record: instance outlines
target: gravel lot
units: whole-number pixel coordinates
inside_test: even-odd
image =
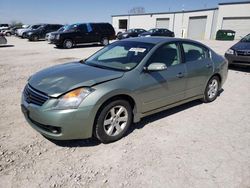
[[[250,71],[246,69],[230,69],[227,81],[223,88],[224,90],[215,102],[207,104],[196,101],[144,118],[142,122],[132,126],[127,136],[121,140],[111,144],[101,144],[92,139],[73,141],[51,142],[32,129],[25,121],[20,109],[20,99],[22,90],[29,76],[39,70],[52,65],[59,64],[74,60],[81,60],[102,47],[96,46],[82,46],[70,50],[58,49],[44,41],[40,42],[31,42],[13,37],[8,37],[8,46],[0,48],[0,178],[0,187],[6,188],[11,187],[112,187],[198,187],[220,187],[233,188],[237,187],[244,188],[250,188]],[[234,42],[201,41],[214,49],[222,55]]]

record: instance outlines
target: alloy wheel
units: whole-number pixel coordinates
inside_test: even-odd
[[[209,84],[208,89],[208,98],[210,99],[214,98],[217,94],[218,90],[218,85],[219,87],[218,81],[216,79],[212,79]]]
[[[120,106],[116,106],[110,109],[106,115],[106,116],[103,123],[104,130],[108,136],[115,136],[120,134],[125,128],[127,124],[128,120],[128,113],[127,109],[123,106],[119,105]]]

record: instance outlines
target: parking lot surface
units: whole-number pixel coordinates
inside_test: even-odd
[[[212,103],[206,104],[196,101],[153,115],[132,126],[126,137],[114,143],[108,144],[101,144],[93,139],[72,141],[53,142],[46,139],[30,127],[26,122],[20,110],[20,101],[22,90],[29,76],[43,68],[71,61],[83,59],[97,51],[102,46],[81,46],[68,50],[58,49],[44,41],[38,42],[31,42],[13,37],[8,37],[8,46],[0,47],[0,177],[0,187],[92,187],[193,187],[208,187],[245,188],[250,187],[250,75],[249,69],[241,68],[234,68],[229,70],[228,78],[219,97]],[[222,55],[234,42],[210,41],[201,41],[209,46]]]

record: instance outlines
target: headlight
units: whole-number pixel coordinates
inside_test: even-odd
[[[60,39],[60,34],[57,34],[55,38],[58,40]]]
[[[226,54],[230,54],[233,55],[234,54],[234,50],[232,49],[228,49],[226,52]]]
[[[59,109],[74,109],[78,108],[81,103],[90,93],[94,91],[93,89],[89,88],[79,88],[77,89],[76,89],[67,93],[59,98],[57,103],[56,104],[53,109]]]

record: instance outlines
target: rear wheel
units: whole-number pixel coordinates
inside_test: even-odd
[[[106,106],[102,108],[99,114],[96,118],[95,133],[95,135],[101,142],[106,143],[112,142],[118,140],[123,137],[130,125],[132,121],[132,110],[130,105],[127,101],[123,100],[115,100]]]
[[[205,90],[203,101],[207,103],[214,101],[217,97],[218,95],[220,86],[220,82],[218,76],[213,76],[208,82],[208,83]]]
[[[8,32],[7,31],[6,36],[11,36],[11,34],[12,33]]]
[[[67,49],[69,49],[73,47],[73,41],[70,39],[65,39],[63,43],[63,47]]]
[[[106,46],[110,43],[109,42],[108,38],[104,38],[101,40],[101,44],[104,46]]]

